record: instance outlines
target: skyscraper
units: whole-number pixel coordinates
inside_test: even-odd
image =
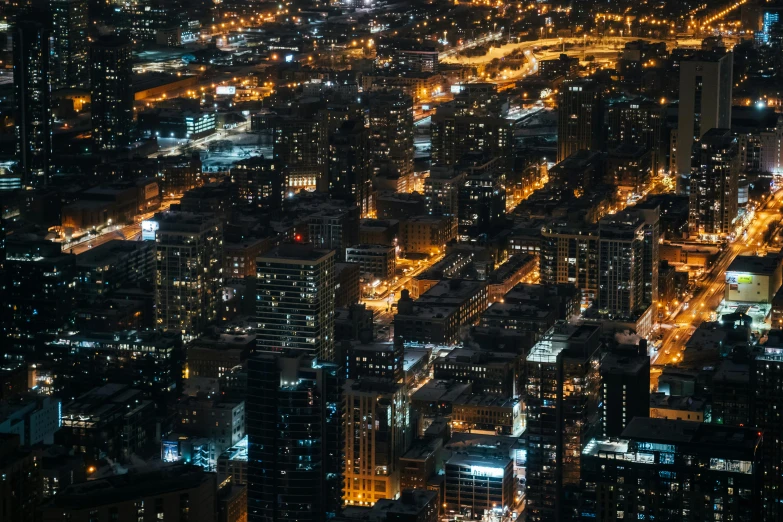
[[[329,142],[328,163],[326,167],[326,177],[328,181],[328,191],[333,198],[356,204],[359,208],[362,216],[367,216],[374,208],[372,190],[371,173],[368,152],[368,133],[362,120],[346,120],[334,131],[329,134]]]
[[[334,361],[334,316],[335,300],[334,277],[334,251],[315,250],[311,244],[285,243],[269,253],[257,258],[257,302],[256,307],[259,324],[257,338],[259,352],[299,351],[326,361]]]
[[[591,80],[577,80],[564,83],[558,99],[558,147],[557,162],[561,161],[580,150],[601,150],[603,131],[603,97],[600,85]]]
[[[341,447],[341,371],[337,365],[320,361],[302,352],[282,354],[260,354],[248,359],[248,396],[246,404],[248,443],[248,521],[253,522],[324,522],[339,509],[340,501],[342,458]]]
[[[414,171],[414,143],[413,101],[410,96],[399,91],[373,93],[369,99],[368,111],[369,135],[368,143],[371,165],[373,170],[376,174],[384,163],[390,163],[400,177],[410,179]]]
[[[222,281],[222,223],[211,215],[169,211],[156,214],[153,220],[157,223],[156,242],[156,324],[158,329],[180,332],[187,338],[193,338],[211,321],[217,317]]]
[[[764,482],[763,501],[763,520],[780,520],[783,515],[783,415],[781,415],[781,404],[783,404],[783,356],[778,349],[768,349],[762,354],[756,355],[751,364],[750,378],[751,398],[751,424],[763,432],[763,452],[762,461]]]
[[[88,2],[84,0],[51,0],[51,6],[53,21],[53,39],[52,60],[53,64],[52,79],[57,86],[74,88],[85,86],[89,82],[87,29],[88,23]]]
[[[527,512],[528,521],[574,520],[578,517],[574,511],[577,505],[576,493],[579,488],[582,450],[598,425],[598,405],[600,381],[598,373],[601,327],[597,325],[570,325],[560,320],[532,349],[527,358],[528,375],[527,386]]]
[[[411,438],[409,415],[409,398],[404,385],[386,381],[368,379],[359,381],[347,380],[343,390],[345,409],[344,442],[345,467],[343,491],[343,505],[373,506],[379,499],[398,497],[400,491],[400,457],[407,451]]]
[[[613,353],[606,354],[601,360],[600,366],[601,386],[601,410],[602,436],[611,438],[620,436],[630,421],[635,417],[648,417],[650,406],[650,359],[646,352],[646,342],[641,344],[636,352],[629,349],[617,350]]]
[[[607,135],[607,145],[610,150],[623,145],[641,145],[651,152],[652,171],[655,176],[663,165],[662,156],[662,129],[664,121],[664,105],[657,102],[638,99],[611,104],[608,108]]]
[[[631,215],[621,213],[604,217],[599,224],[599,254],[598,269],[599,277],[598,308],[611,315],[625,316],[637,311],[645,309],[643,274],[644,222]]]
[[[465,181],[466,173],[453,167],[431,167],[430,176],[424,180],[424,189],[427,205],[427,213],[432,216],[446,216],[450,218],[451,227],[450,238],[456,238],[458,233],[459,217],[459,198],[460,190]]]
[[[90,46],[90,72],[93,150],[97,152],[118,149],[129,146],[132,142],[134,116],[133,111],[134,95],[132,83],[132,49],[129,41],[119,36],[113,35],[101,37]]]
[[[599,236],[597,227],[593,225],[571,225],[561,222],[556,222],[548,225],[542,229],[542,236],[540,262],[541,283],[546,284],[566,283],[574,285],[581,291],[584,304],[588,304],[597,298],[598,292],[598,260]]]
[[[39,187],[46,185],[50,176],[52,144],[51,79],[49,58],[50,50],[50,29],[44,22],[28,18],[18,20],[13,30],[14,89],[16,104],[15,115],[16,157],[24,186]]]
[[[680,63],[679,108],[676,149],[677,153],[676,162],[677,176],[683,180],[678,183],[679,193],[684,193],[690,186],[685,180],[691,173],[693,144],[701,139],[708,130],[715,128],[731,128],[733,52],[726,53],[722,48],[708,52],[701,52]]]
[[[737,138],[727,129],[716,129],[708,130],[696,145],[698,149],[690,178],[689,209],[689,230],[691,236],[724,237],[732,232],[732,226],[738,211],[738,189],[739,163]]]

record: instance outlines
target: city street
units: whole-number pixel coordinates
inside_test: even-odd
[[[680,362],[682,358],[682,352],[691,335],[702,322],[709,320],[710,315],[718,306],[723,299],[725,284],[725,272],[738,255],[754,255],[762,245],[763,237],[769,224],[780,217],[783,200],[783,191],[777,191],[756,214],[755,218],[748,227],[746,238],[736,240],[727,247],[706,277],[699,285],[692,299],[688,303],[688,309],[682,309],[664,322],[664,336],[662,346],[651,362],[659,367]]]

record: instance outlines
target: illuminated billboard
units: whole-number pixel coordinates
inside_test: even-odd
[[[236,87],[234,86],[226,86],[220,85],[216,87],[216,94],[219,95],[235,95],[236,93]]]
[[[154,241],[156,237],[156,232],[159,228],[159,224],[157,221],[145,220],[141,222],[142,240],[148,241],[146,240]]]
[[[504,475],[504,469],[484,466],[471,466],[471,470],[470,472],[472,476],[481,477],[485,477],[502,478]]]
[[[734,285],[741,284],[753,284],[753,276],[750,274],[727,272],[726,277],[726,284]]]

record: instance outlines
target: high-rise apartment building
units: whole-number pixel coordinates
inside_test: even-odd
[[[248,445],[248,522],[324,522],[336,513],[340,506],[342,462],[341,414],[341,370],[337,365],[320,361],[307,354],[301,352],[281,354],[259,354],[248,359],[248,396],[246,402]]]
[[[431,167],[430,176],[424,180],[424,191],[427,207],[427,213],[432,216],[445,216],[450,219],[451,227],[451,238],[456,238],[458,234],[459,217],[459,198],[460,190],[465,181],[466,173],[453,167]]]
[[[576,286],[581,291],[583,300],[586,304],[596,299],[598,292],[598,250],[599,236],[597,227],[593,226],[578,225],[572,226],[567,223],[557,222],[548,225],[542,229],[542,235],[540,261],[541,283],[546,284],[566,283]]]
[[[730,234],[733,229],[733,224],[738,212],[739,155],[737,138],[727,129],[719,129],[715,128],[708,131],[701,137],[690,177],[689,210],[689,227],[690,235],[716,239]]]
[[[651,153],[651,162],[652,172],[655,176],[663,166],[662,134],[665,117],[664,105],[655,101],[637,99],[610,104],[607,110],[607,145],[610,150],[623,145],[635,145],[642,146]]]
[[[52,57],[53,65],[52,78],[55,85],[67,88],[83,87],[89,82],[88,57],[88,39],[87,35],[88,19],[88,2],[84,0],[52,0],[50,5],[52,13],[53,25],[53,42]]]
[[[527,520],[538,521],[571,520],[578,518],[576,497],[579,490],[583,448],[599,424],[599,360],[601,327],[596,325],[570,325],[562,321],[551,328],[531,350],[527,358],[527,464],[526,473],[527,487]]]
[[[401,178],[410,178],[414,171],[414,141],[413,100],[410,96],[400,91],[371,93],[368,103],[368,114],[369,132],[368,145],[372,169],[376,175],[384,164],[390,164]]]
[[[439,111],[432,118],[431,130],[432,140],[432,161],[433,165],[453,166],[461,163],[464,157],[469,154],[484,154],[494,158],[498,158],[503,165],[509,165],[512,159],[513,141],[513,123],[509,120],[503,118],[491,116],[478,116],[457,115],[452,111]]]
[[[458,229],[458,235],[461,241],[467,241],[487,232],[493,224],[497,224],[505,215],[506,204],[505,176],[502,169],[492,170],[480,172],[469,170],[459,190],[458,216],[459,220]]]
[[[374,209],[370,162],[368,147],[368,132],[362,120],[345,120],[339,127],[329,134],[328,144],[329,148],[326,170],[326,178],[328,182],[328,192],[333,198],[356,204],[359,208],[362,216],[366,216]]]
[[[222,224],[218,219],[208,214],[169,211],[156,214],[153,220],[157,223],[156,240],[156,324],[159,329],[180,332],[187,338],[194,338],[211,321],[216,319],[221,298],[220,291],[222,283]]]
[[[601,359],[600,367],[601,387],[601,409],[602,437],[619,437],[630,421],[635,417],[648,417],[650,406],[650,359],[646,352],[647,344],[643,343],[636,352],[624,349],[607,354]]]
[[[257,351],[264,352],[298,351],[325,361],[334,361],[335,257],[334,251],[315,250],[311,244],[285,243],[274,250],[257,258],[256,308],[258,318]]]
[[[645,309],[643,275],[644,222],[631,215],[621,213],[605,217],[599,223],[599,250],[598,267],[599,279],[598,308],[611,315],[625,316],[637,311]]]
[[[16,158],[23,186],[38,187],[46,186],[50,177],[52,146],[51,80],[50,61],[50,28],[42,21],[29,18],[25,18],[17,21],[13,30],[13,71],[15,102],[15,112]]]
[[[557,161],[560,162],[580,150],[600,151],[602,144],[602,137],[604,133],[603,122],[603,97],[600,85],[591,80],[575,80],[563,84],[558,99],[558,148]]]
[[[685,193],[689,186],[686,180],[692,170],[692,153],[694,146],[711,128],[731,128],[733,53],[720,48],[715,50],[700,52],[680,62],[679,107],[676,148],[677,152],[676,163],[676,174],[681,180],[679,184],[679,193]]]
[[[294,116],[281,116],[276,118],[271,122],[273,141],[273,159],[281,163],[280,167],[284,169],[287,175],[286,190],[290,192],[297,192],[303,189],[314,189],[322,184],[322,170],[327,156],[321,133],[323,125],[318,117],[302,118]]]
[[[133,140],[134,115],[133,111],[134,95],[132,80],[132,49],[129,41],[121,36],[112,35],[101,37],[90,46],[90,74],[93,151],[117,150],[129,146]]]
[[[780,520],[783,516],[783,415],[781,415],[781,404],[783,404],[783,354],[780,349],[772,348],[757,356],[752,360],[750,369],[751,409],[751,424],[756,428],[763,431],[762,465],[763,469],[763,520]]]
[[[372,506],[379,500],[396,498],[400,493],[400,458],[407,450],[411,440],[408,393],[405,386],[393,382],[367,379],[358,381],[347,380],[343,389],[344,411],[344,462],[343,505]]]
[[[582,452],[583,470],[580,514],[583,520],[596,520],[602,522],[622,520],[691,521],[740,521],[777,520],[761,516],[762,452],[767,439],[758,430],[690,421],[635,417],[623,432],[621,438],[591,439]]]

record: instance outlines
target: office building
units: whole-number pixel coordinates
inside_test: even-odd
[[[762,516],[762,455],[766,437],[754,429],[676,420],[644,418],[638,417],[630,421],[621,438],[591,439],[582,452],[583,470],[581,520],[613,521],[618,520],[730,520],[741,521],[774,520]]]
[[[169,211],[156,214],[153,220],[157,223],[156,242],[157,265],[156,270],[156,323],[159,329],[180,332],[186,340],[191,339],[200,333],[208,323],[216,319],[221,297],[220,289],[222,284],[222,225],[220,221],[208,214]]]
[[[343,505],[371,506],[381,499],[395,499],[400,493],[400,458],[407,451],[412,437],[409,415],[409,399],[405,386],[397,383],[367,379],[358,381],[347,380],[343,388],[343,397],[345,420],[343,428],[344,438],[343,450],[345,462],[343,488]]]
[[[501,515],[509,513],[515,505],[514,493],[513,460],[507,457],[496,458],[456,453],[445,462],[445,482],[446,496],[445,509],[448,513],[461,514],[472,517],[479,517],[494,513]]]
[[[133,141],[134,111],[133,112],[134,94],[132,80],[132,47],[128,40],[120,36],[112,35],[101,37],[90,45],[90,77],[93,151],[98,152],[116,150],[128,147]]]
[[[88,43],[87,29],[88,25],[88,2],[84,0],[51,0],[50,5],[53,23],[52,27],[53,45],[52,59],[53,65],[52,78],[56,86],[63,88],[78,88],[86,86],[89,82]]]
[[[709,130],[715,128],[726,129],[731,127],[731,116],[733,75],[733,52],[725,52],[724,47],[715,50],[700,52],[680,62],[679,99],[676,151],[676,175],[682,179],[678,181],[679,193],[686,193],[689,186],[687,179],[691,172],[693,147]]]
[[[561,88],[558,100],[558,146],[557,161],[560,162],[580,150],[600,151],[603,142],[602,137],[604,133],[603,122],[603,98],[601,88],[597,83],[591,80],[576,80],[564,83]]]
[[[299,351],[326,361],[334,361],[334,338],[335,280],[334,251],[314,250],[313,244],[286,243],[257,259],[256,307],[258,319],[257,350],[264,352]]]
[[[738,189],[739,163],[737,138],[726,128],[714,128],[703,133],[696,147],[694,168],[691,170],[689,200],[689,231],[691,236],[713,239],[729,236],[733,231],[738,209]]]
[[[152,471],[122,474],[72,485],[64,489],[41,509],[41,522],[57,522],[70,519],[75,522],[88,522],[96,520],[114,520],[121,522],[155,520],[201,522],[211,522],[215,520],[217,511],[216,495],[217,487],[215,475],[195,466],[177,464]]]
[[[605,355],[601,360],[600,367],[601,389],[601,409],[602,437],[607,438],[619,437],[630,421],[635,417],[648,417],[650,400],[650,357],[645,353],[639,353],[648,347],[644,342],[638,351],[625,350]]]
[[[341,369],[333,364],[323,363],[302,352],[298,354],[260,354],[248,360],[248,389],[247,412],[248,452],[247,482],[248,486],[248,522],[289,521],[325,522],[337,512],[341,504],[342,466],[341,420],[343,409],[341,398]]]
[[[16,102],[14,111],[16,146],[16,158],[22,178],[22,184],[27,187],[43,187],[47,185],[51,174],[52,134],[52,125],[51,90],[52,80],[50,66],[50,29],[44,21],[26,18],[17,21],[13,30],[13,71],[14,93]]]
[[[531,350],[527,358],[527,465],[526,469],[527,491],[526,510],[530,521],[572,520],[578,517],[576,495],[580,486],[581,456],[583,448],[598,426],[599,414],[598,410],[600,381],[598,373],[601,327],[594,325],[571,325],[559,321]]]

